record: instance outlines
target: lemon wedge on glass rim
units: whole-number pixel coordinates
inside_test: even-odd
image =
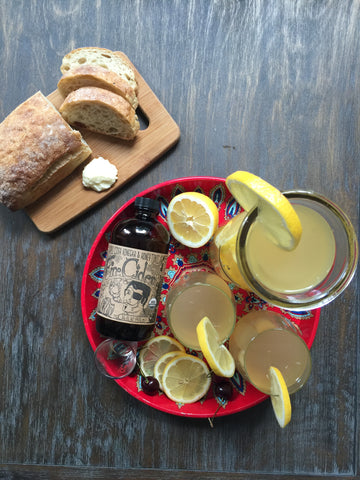
[[[270,381],[271,387],[271,392],[270,396],[273,409],[277,420],[281,428],[284,428],[290,421],[292,412],[290,398],[288,391],[288,389],[282,374],[281,374],[280,370],[275,367],[270,367],[269,372]]]
[[[302,228],[299,218],[289,200],[276,188],[261,178],[247,171],[237,171],[230,175],[226,179],[226,185],[237,202],[243,207],[245,211],[249,211],[256,207],[258,208],[258,214],[257,219],[265,226],[273,241],[280,247],[286,250],[292,250],[296,247],[300,240],[302,232]]]
[[[169,204],[167,211],[167,220],[170,232],[174,238],[186,246],[193,248],[198,248],[204,246],[210,239],[213,235],[218,225],[219,219],[219,214],[216,204],[207,196],[198,192],[183,192],[172,199]]]
[[[228,349],[219,341],[218,335],[216,330],[208,317],[204,317],[198,324],[196,330],[201,350],[210,367],[216,375],[223,377],[229,378],[233,376],[235,372],[235,361]]]

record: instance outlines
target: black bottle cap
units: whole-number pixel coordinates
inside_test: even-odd
[[[159,201],[151,198],[143,197],[136,197],[134,204],[136,208],[141,208],[149,210],[156,212],[159,212]]]

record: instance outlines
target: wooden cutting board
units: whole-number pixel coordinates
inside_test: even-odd
[[[180,135],[180,131],[177,125],[133,65],[129,62],[136,72],[139,87],[138,94],[139,106],[137,111],[139,115],[145,117],[148,123],[147,128],[141,129],[134,140],[129,142],[82,130],[80,131],[92,150],[92,156],[69,176],[36,202],[26,208],[26,212],[40,231],[48,233],[53,232],[107,198],[131,179],[140,173],[178,142]],[[118,181],[108,190],[100,193],[83,187],[82,182],[82,171],[87,162],[98,156],[102,156],[118,167]],[[63,97],[57,89],[47,97],[58,109],[63,101]]]

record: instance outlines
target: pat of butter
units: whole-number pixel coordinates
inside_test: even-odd
[[[99,192],[110,188],[114,184],[117,179],[118,172],[116,167],[107,160],[102,157],[97,157],[92,160],[89,164],[87,164],[83,170],[82,177],[82,182],[85,187],[90,188]]]

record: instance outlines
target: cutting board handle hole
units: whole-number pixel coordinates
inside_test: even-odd
[[[140,107],[138,107],[136,111],[140,125],[140,130],[145,130],[148,128],[150,121],[149,123],[149,119]]]

